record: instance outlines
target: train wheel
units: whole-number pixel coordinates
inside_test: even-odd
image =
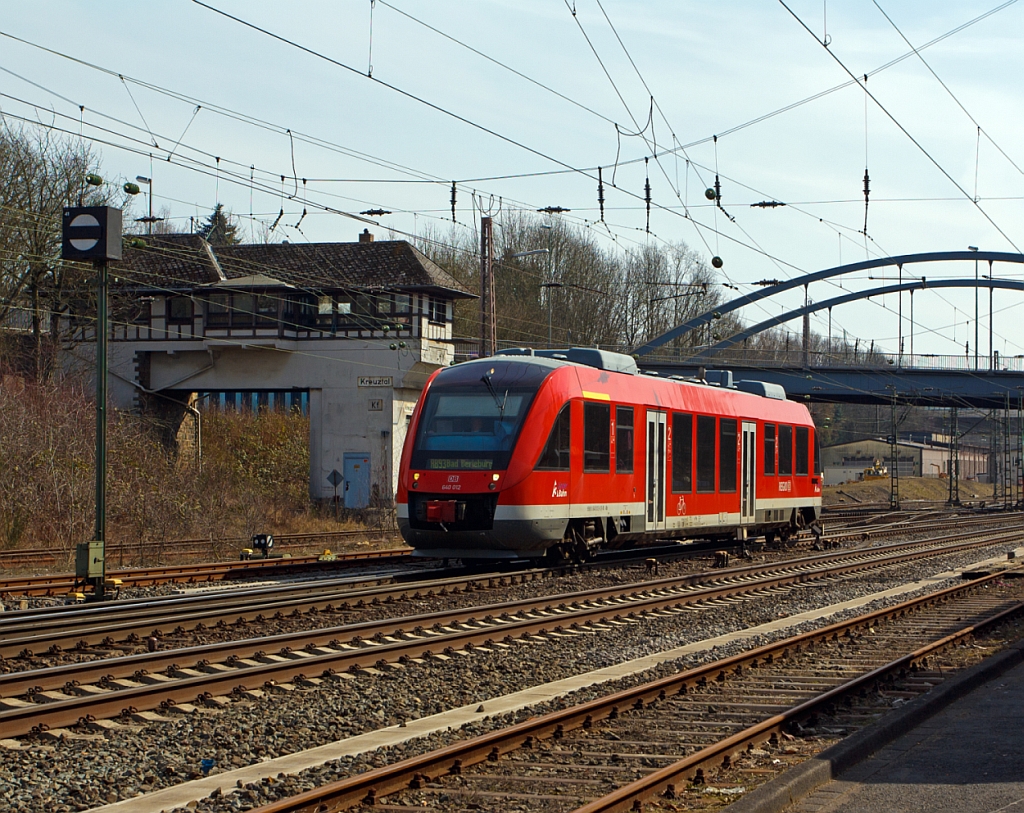
[[[568,550],[563,543],[558,543],[548,548],[544,556],[545,563],[549,566],[558,566],[566,564],[570,559]]]
[[[581,540],[577,540],[576,544],[573,547],[571,558],[574,563],[579,564],[583,564],[590,560],[591,556],[591,552],[586,543]]]

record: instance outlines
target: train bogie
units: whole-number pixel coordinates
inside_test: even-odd
[[[431,379],[413,416],[402,459],[398,498],[399,529],[420,555],[467,559],[582,558],[597,547],[621,547],[656,538],[736,539],[767,534],[784,535],[813,523],[820,513],[820,479],[815,431],[805,406],[786,401],[779,389],[756,382],[738,382],[736,387],[713,386],[703,382],[663,379],[638,373],[631,357],[594,350],[505,353],[438,371]]]

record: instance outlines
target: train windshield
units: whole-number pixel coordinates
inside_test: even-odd
[[[549,367],[528,363],[494,359],[492,364],[474,363],[453,367],[440,373],[429,388],[420,418],[411,460],[412,468],[434,470],[501,470],[506,468],[517,436],[540,383],[552,371]]]

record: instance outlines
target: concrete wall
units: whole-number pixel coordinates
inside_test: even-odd
[[[140,390],[186,392],[235,390],[298,389],[310,391],[310,495],[315,499],[329,499],[335,492],[327,478],[334,469],[343,474],[345,453],[368,455],[376,494],[389,501],[397,488],[397,471],[409,417],[429,374],[452,361],[452,344],[428,339],[405,339],[405,348],[389,349],[396,341],[382,338],[303,340],[258,339],[245,342],[208,340],[202,341],[118,342],[110,344],[110,405],[123,409],[138,408]],[[142,364],[138,353],[147,354]]]

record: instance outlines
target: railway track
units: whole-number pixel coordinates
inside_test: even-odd
[[[0,675],[0,726],[14,736],[116,716],[129,717],[151,709],[169,709],[179,703],[229,703],[228,697],[298,685],[311,685],[345,674],[485,647],[503,646],[536,636],[586,634],[607,625],[631,624],[646,616],[681,613],[717,603],[759,599],[800,586],[810,588],[919,559],[1021,540],[1024,531],[1010,531],[995,539],[986,531],[987,539],[978,541],[976,532],[945,540],[945,545],[918,543],[820,555],[771,566],[757,565],[701,574],[679,576],[626,586],[616,585],[584,592],[442,611],[414,616],[165,651],[159,651]],[[51,654],[59,654],[55,640],[84,642],[73,645],[77,656],[96,654],[86,640],[108,634],[99,644],[108,653],[117,646],[109,633],[115,628],[136,646],[140,630],[153,621],[119,620],[115,626],[96,627],[97,607],[76,631],[52,632],[54,617],[63,629],[73,624],[78,613],[16,614],[0,619],[1,651],[5,657],[29,658],[33,646],[49,645]],[[480,577],[429,585],[391,586],[303,598],[305,610],[392,600],[410,597],[416,590],[476,591]],[[232,613],[256,622],[274,607],[297,606],[294,599],[277,595],[271,603]],[[193,626],[213,619],[233,597],[218,595],[213,600],[221,604],[190,609]],[[502,578],[523,578],[522,573]]]
[[[143,646],[146,638],[155,638],[160,648],[194,630],[205,634],[212,630],[268,624],[286,617],[316,616],[318,622],[334,613],[344,613],[370,605],[382,605],[456,593],[472,593],[501,586],[545,579],[565,568],[474,574],[439,578],[433,572],[428,581],[395,581],[390,577],[354,581],[348,577],[179,596],[164,596],[91,606],[68,605],[0,614],[0,657],[8,660],[71,650],[79,654],[117,654]],[[986,527],[934,539],[869,548],[820,553],[800,558],[769,562],[685,575],[592,591],[592,597],[629,596],[648,590],[686,588],[711,581],[769,577],[781,573],[809,574],[826,567],[848,566],[854,570],[880,562],[890,564],[997,544],[1013,544],[1024,538],[1024,530],[1012,529],[996,535]]]
[[[115,562],[144,563],[149,559],[165,560],[229,554],[237,555],[238,551],[248,546],[248,540],[242,537],[213,538],[154,541],[142,543],[109,543],[106,548],[106,556],[111,565]],[[383,541],[402,544],[398,533],[372,530],[340,530],[332,531],[275,535],[275,550],[284,552],[307,551],[311,548],[335,547],[339,544],[364,541]],[[0,570],[27,567],[55,566],[73,561],[74,552],[42,547],[0,551]]]
[[[328,561],[319,555],[192,564],[183,564],[112,571],[107,574],[109,579],[119,579],[122,587],[146,587],[170,583],[183,583],[192,584],[233,580],[261,576],[269,577],[294,574],[314,569],[327,571],[366,563],[381,564],[401,564],[411,561],[411,548],[397,548],[384,550],[332,554]],[[55,575],[9,577],[0,579],[0,598],[7,596],[64,596],[75,587],[75,576],[69,572]]]
[[[312,570],[328,570],[357,565],[367,562],[398,564],[410,561],[412,549],[402,547],[393,549],[333,554],[330,561],[324,561],[317,555],[255,560],[170,565],[112,571],[108,577],[120,580],[122,588],[148,587],[171,583],[195,583],[229,581],[260,576],[280,576]],[[1005,513],[984,515],[968,514],[943,515],[935,520],[929,512],[889,512],[858,518],[850,522],[830,522],[826,539],[831,545],[840,546],[870,538],[876,539],[905,534],[947,530],[951,525],[969,523],[976,527],[984,525],[994,527],[1012,521]],[[12,596],[65,596],[75,587],[74,574],[62,574],[0,578],[0,599]],[[292,535],[291,539],[323,539],[325,535]],[[805,531],[800,538],[807,542],[811,538]],[[351,535],[364,532],[336,532]]]
[[[984,631],[1019,618],[1024,609],[1022,588],[1002,585],[1003,576],[990,576],[662,678],[626,690],[510,725],[410,758],[264,805],[257,813],[326,813],[354,808],[405,810],[527,810],[545,813],[606,813],[678,808],[676,803],[713,798],[703,806],[716,809],[751,786],[882,715],[894,705],[926,691],[970,659],[956,648]]]

